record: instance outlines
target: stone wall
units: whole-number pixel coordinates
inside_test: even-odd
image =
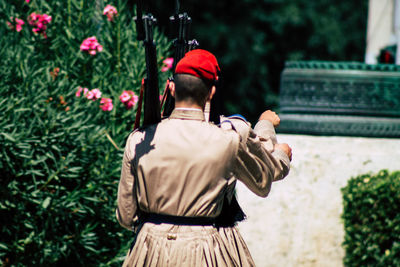
[[[239,224],[239,229],[248,245],[257,266],[266,267],[279,266],[335,267],[342,266],[344,251],[341,246],[344,236],[343,224],[340,217],[342,212],[342,198],[340,189],[345,186],[349,178],[370,172],[375,173],[382,169],[388,169],[389,171],[400,170],[400,139],[367,138],[349,137],[328,137],[300,135],[278,134],[278,141],[290,144],[293,150],[293,157],[290,174],[284,180],[274,183],[270,195],[266,198],[260,198],[251,193],[240,181],[237,188],[239,202],[248,216],[247,220]]]

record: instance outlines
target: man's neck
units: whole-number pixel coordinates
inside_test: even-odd
[[[204,111],[204,107],[202,107],[199,105],[194,103],[190,103],[182,101],[180,102],[176,102],[175,104],[175,108],[188,109],[198,109]]]

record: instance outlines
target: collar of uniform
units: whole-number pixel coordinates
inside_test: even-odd
[[[205,119],[203,111],[199,109],[191,109],[177,108],[176,110],[175,108],[169,118],[174,119],[179,119],[198,120],[205,121]]]

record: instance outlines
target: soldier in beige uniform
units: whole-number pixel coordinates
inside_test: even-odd
[[[284,178],[288,173],[291,154],[291,148],[286,144],[277,144],[274,127],[279,123],[279,118],[274,112],[268,111],[264,112],[253,130],[247,122],[240,118],[223,118],[220,127],[205,121],[204,112],[206,101],[211,99],[216,90],[213,84],[217,78],[218,65],[214,56],[208,52],[200,49],[189,52],[177,65],[175,75],[175,83],[170,83],[170,90],[175,99],[175,109],[170,117],[155,125],[148,126],[131,133],[127,140],[123,161],[118,193],[117,219],[122,226],[137,233],[135,241],[124,262],[124,266],[255,266],[245,243],[235,227],[216,227],[215,219],[221,212],[224,198],[231,199],[237,179],[243,182],[253,193],[265,198],[270,191],[272,182]]]

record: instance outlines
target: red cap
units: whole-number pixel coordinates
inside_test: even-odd
[[[176,66],[175,73],[178,74],[189,74],[208,81],[214,81],[218,80],[218,76],[217,72],[220,71],[217,60],[213,54],[205,50],[199,49],[195,49],[185,54],[185,56],[180,60]]]

